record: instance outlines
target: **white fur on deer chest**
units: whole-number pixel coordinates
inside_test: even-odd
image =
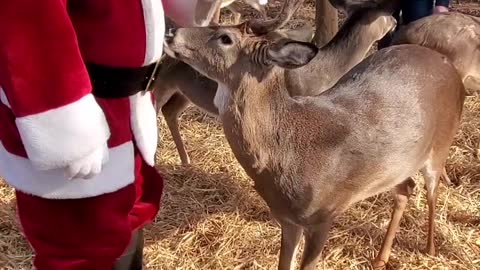
[[[214,103],[218,110],[219,110],[219,114],[220,114],[224,113],[227,109],[229,101],[230,95],[230,91],[226,85],[219,83],[218,84],[217,91],[215,96],[214,99]]]

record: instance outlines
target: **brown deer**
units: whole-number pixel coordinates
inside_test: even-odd
[[[286,71],[286,82],[289,93],[293,96],[312,96],[317,95],[330,88],[349,70],[365,58],[366,55],[374,43],[391,31],[396,27],[396,20],[391,16],[391,12],[397,2],[391,1],[386,1],[375,3],[359,0],[357,1],[336,1],[336,7],[341,7],[350,14],[338,32],[330,42],[320,49],[315,58],[310,61],[309,64],[299,68]],[[473,53],[469,50],[470,55],[479,59],[471,61],[477,64],[474,69],[470,64],[471,71],[478,71],[480,68],[480,45],[480,38],[474,42],[468,43],[471,48],[478,48],[479,52]],[[442,178],[448,186],[452,184],[445,168],[442,169]],[[450,29],[457,25],[467,26],[466,20],[458,20]],[[410,35],[399,33],[398,38],[414,36],[419,40],[419,35]],[[457,62],[466,63],[465,58],[468,54],[464,54],[462,60]],[[460,74],[464,74],[459,68]],[[456,64],[457,68],[461,64]],[[438,34],[443,31],[437,31]],[[463,39],[469,41],[472,39]],[[440,24],[436,27],[441,27]],[[439,43],[430,42],[434,44]]]
[[[247,23],[239,26],[221,27],[182,28],[169,32],[165,40],[165,51],[170,55],[188,64],[221,86],[215,99],[226,138],[236,158],[254,182],[255,189],[268,205],[272,213],[281,225],[282,233],[278,269],[293,269],[296,249],[303,232],[306,239],[300,270],[314,270],[334,219],[356,202],[389,190],[393,191],[395,202],[392,218],[380,252],[374,261],[374,266],[381,267],[388,262],[391,246],[409,197],[415,184],[412,178],[420,169],[425,177],[429,210],[428,253],[434,254],[434,221],[437,186],[451,145],[459,127],[465,95],[464,85],[456,69],[446,57],[435,51],[418,45],[402,45],[386,48],[368,57],[348,72],[332,87],[316,96],[289,96],[285,79],[286,71],[304,66],[316,57],[319,49],[312,44],[285,39],[272,42],[249,31]]]
[[[180,157],[181,163],[184,165],[190,164],[190,158],[187,152],[180,133],[178,120],[181,113],[185,111],[192,102],[195,105],[212,116],[218,116],[218,110],[214,103],[214,98],[216,94],[218,85],[215,81],[209,79],[199,73],[188,65],[167,55],[159,66],[159,70],[151,87],[154,92],[157,111],[161,111],[172,137]],[[306,41],[310,40],[313,34],[313,28],[306,25],[297,29],[285,30],[283,29],[268,33],[266,38],[272,40],[276,40],[287,37],[294,40],[302,41]]]
[[[394,36],[392,44],[418,44],[435,50],[447,56],[453,62],[463,79],[465,86],[474,90],[480,91],[480,18],[456,12],[448,12],[425,17],[411,23],[401,28]]]
[[[315,59],[308,65],[302,68],[286,73],[290,94],[299,95],[315,95],[329,88],[345,73],[363,59],[374,43],[395,27],[395,20],[385,12],[379,9],[363,9],[351,14],[332,41],[320,50]],[[179,61],[167,57],[162,65],[154,83],[153,88],[157,101],[157,108],[162,111],[179,154],[182,164],[189,164],[190,160],[179,131],[178,124],[178,117],[188,106],[191,102],[212,115],[218,115],[218,111],[213,102],[217,89],[217,84],[199,74],[189,66]],[[265,38],[273,40],[285,37],[299,41],[310,41],[314,30],[306,25],[300,28],[292,30],[278,30],[267,33]],[[299,80],[299,75],[303,75],[305,77]]]
[[[161,64],[154,80],[149,89],[154,91],[156,102],[157,111],[162,111],[180,157],[182,164],[186,165],[190,163],[190,159],[185,147],[179,130],[178,121],[179,115],[189,106],[191,102],[199,107],[211,115],[218,115],[218,110],[212,102],[217,90],[217,84],[213,81],[201,75],[189,66],[175,59],[165,56]],[[252,22],[251,28],[258,32],[263,31],[271,38],[276,38],[287,37],[298,40],[310,40],[313,34],[313,30],[306,25],[300,29],[292,30],[277,30],[286,23],[305,0],[285,0],[280,13],[274,18],[265,23],[258,21]],[[211,22],[214,14],[221,7],[222,1],[226,3],[229,1],[219,0],[199,0],[196,5],[195,22],[198,25],[217,24]],[[172,28],[175,24],[166,17],[167,28]],[[202,95],[195,95],[198,91],[199,86],[202,88]],[[251,0],[253,1],[264,2],[264,0]]]

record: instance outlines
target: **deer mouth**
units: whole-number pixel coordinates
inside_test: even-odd
[[[179,59],[181,55],[180,54],[175,48],[175,34],[177,30],[177,29],[172,28],[170,29],[169,29],[164,38],[164,50],[166,54],[173,58],[178,59]]]
[[[184,59],[195,56],[194,55],[196,50],[192,48],[187,44],[183,42],[179,42],[175,37],[175,35],[169,34],[171,35],[166,35],[164,39],[164,50],[166,54],[173,58],[181,60]]]
[[[176,59],[179,59],[180,55],[178,52],[174,51],[165,38],[164,43],[164,52],[169,56]]]
[[[184,61],[194,57],[195,53],[195,50],[186,46],[182,45],[184,44],[177,45],[173,43],[164,42],[164,50],[166,54],[173,58]]]

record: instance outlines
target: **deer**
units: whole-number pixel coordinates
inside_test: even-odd
[[[228,144],[240,165],[253,181],[255,190],[268,206],[272,215],[281,226],[281,244],[278,262],[279,270],[295,269],[295,253],[303,234],[306,241],[300,265],[301,270],[315,270],[334,220],[356,202],[390,190],[394,198],[394,209],[380,251],[372,263],[375,268],[384,268],[388,262],[394,238],[415,183],[413,176],[420,170],[425,178],[429,210],[427,252],[434,255],[434,221],[438,182],[451,146],[460,124],[465,96],[465,89],[459,73],[447,57],[426,47],[408,44],[389,47],[368,56],[345,74],[332,87],[316,96],[290,96],[284,73],[306,65],[315,58],[319,50],[314,44],[286,39],[270,41],[250,28],[248,23],[233,26],[200,27],[171,29],[165,37],[164,48],[168,55],[186,63],[205,76],[217,82],[219,87],[214,99]]]
[[[314,60],[300,72],[286,75],[289,84],[297,87],[290,87],[292,95],[316,95],[318,91],[326,90],[331,86],[346,72],[363,59],[374,43],[395,27],[396,23],[395,19],[382,9],[361,9],[351,14],[330,43],[322,47]],[[161,67],[152,88],[156,97],[157,108],[162,111],[183,165],[190,165],[190,159],[181,136],[178,125],[178,119],[181,113],[192,103],[214,117],[218,117],[218,110],[215,106],[213,100],[217,90],[217,84],[213,82],[208,82],[209,79],[199,74],[188,65],[172,58],[167,57]],[[278,29],[266,33],[266,37],[271,40],[287,37],[294,40],[307,42],[312,39],[314,30],[307,25],[292,30]],[[298,76],[303,73],[310,76],[300,80]],[[306,88],[305,82],[312,83]]]
[[[405,44],[415,44],[427,47],[435,50],[445,55],[449,58],[460,73],[463,81],[467,89],[469,88],[480,91],[480,18],[458,12],[446,12],[425,17],[404,26],[397,32],[393,35],[392,45]]]
[[[373,2],[359,0],[357,1],[338,1],[334,4],[337,8],[342,9],[349,14],[346,20],[336,35],[323,47],[319,51],[309,64],[302,67],[286,71],[286,76],[287,88],[291,96],[312,96],[317,95],[330,88],[349,70],[363,60],[375,42],[381,39],[389,32],[393,32],[397,25],[395,18],[391,15],[397,3],[393,1]],[[446,168],[443,168],[441,178],[447,186],[453,184],[447,173]],[[472,43],[479,44],[480,39]],[[475,66],[480,70],[480,65]],[[480,57],[477,61],[480,63]]]
[[[186,165],[190,164],[190,159],[181,136],[179,126],[179,117],[192,103],[204,112],[213,117],[218,117],[218,110],[214,103],[214,98],[216,94],[218,85],[216,82],[202,75],[185,63],[176,59],[166,55],[160,64],[150,89],[154,94],[157,113],[161,112],[164,118],[180,157],[181,164]],[[280,29],[267,34],[268,39],[274,40],[288,37],[293,40],[306,41],[310,40],[313,35],[313,28],[307,25],[294,29]]]
[[[218,116],[218,111],[213,103],[213,99],[216,93],[217,85],[215,82],[203,76],[184,63],[168,56],[164,55],[161,61],[158,65],[158,71],[147,89],[154,92],[157,113],[161,110],[165,119],[179,154],[181,162],[184,166],[190,164],[190,158],[185,148],[179,129],[178,118],[183,111],[192,103],[211,116]],[[313,29],[307,25],[295,30],[279,30],[280,27],[286,24],[293,14],[300,6],[304,0],[285,0],[284,4],[280,13],[274,18],[265,23],[257,23],[257,31],[264,31],[271,38],[289,37],[293,39],[304,40],[311,39],[313,35]],[[197,0],[195,16],[195,25],[200,26],[204,26],[210,24],[219,25],[211,20],[213,15],[217,9],[221,7],[222,0]],[[165,17],[168,28],[175,27],[175,23]],[[196,91],[199,86],[203,89],[203,95],[195,95]],[[268,1],[262,0],[252,0],[265,3]]]

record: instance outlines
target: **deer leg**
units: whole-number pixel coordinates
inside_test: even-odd
[[[245,0],[243,1],[254,9],[259,12],[263,19],[267,19],[267,11],[264,5],[261,5],[258,0]]]
[[[442,175],[444,171],[444,166],[438,166],[437,168],[433,168],[428,165],[422,169],[422,173],[425,179],[425,185],[427,193],[427,200],[429,211],[429,216],[428,214],[429,221],[427,243],[426,253],[434,257],[435,253],[434,237],[435,225],[436,204],[437,196],[437,190],[438,188],[440,175]]]
[[[238,2],[234,2],[228,6],[227,9],[233,14],[234,18],[234,24],[239,24],[242,16],[242,9],[239,5]]]
[[[298,247],[303,231],[302,227],[296,225],[291,223],[285,222],[281,222],[282,235],[281,236],[281,247],[280,252],[278,270],[291,270],[295,269],[295,262],[296,252],[298,251]]]
[[[453,184],[446,171],[446,169],[447,168],[443,167],[441,178],[443,179],[446,185],[451,186]]]
[[[233,13],[234,15],[234,24],[239,24],[241,20],[242,14],[240,13]]]
[[[475,93],[480,91],[480,79],[472,76],[466,76],[463,80],[464,84],[467,89],[473,90],[473,92],[471,93],[467,93],[470,95],[474,95]]]
[[[259,19],[253,19],[249,21],[249,26],[253,33],[258,34],[265,34],[275,30],[281,28],[286,25],[291,18],[303,3],[306,0],[285,0],[282,6],[281,10],[274,19],[268,19],[270,20],[263,19],[257,20]]]
[[[179,115],[187,108],[190,102],[186,97],[180,94],[174,94],[162,108],[162,114],[164,115],[166,122],[171,134],[183,165],[187,165],[190,164],[190,159],[185,148],[179,129],[178,120]]]
[[[330,219],[325,221],[314,228],[305,231],[305,245],[300,270],[315,270],[325,243],[328,237],[328,234],[332,224],[333,220]]]
[[[394,207],[391,219],[384,239],[379,253],[373,261],[373,265],[374,269],[384,269],[390,257],[391,249],[395,236],[397,230],[398,230],[402,216],[407,204],[409,198],[412,193],[415,186],[415,183],[412,178],[409,178],[403,182],[395,187],[393,191],[394,201]]]
[[[315,3],[316,14],[315,15],[315,25],[316,27],[314,39],[315,44],[319,47],[322,47],[328,43],[335,35],[338,31],[338,10],[332,6],[331,2],[327,0],[316,0]]]
[[[234,17],[234,23],[235,25],[240,23],[242,15],[240,12],[233,8],[229,8],[231,7],[227,8],[231,11]]]

